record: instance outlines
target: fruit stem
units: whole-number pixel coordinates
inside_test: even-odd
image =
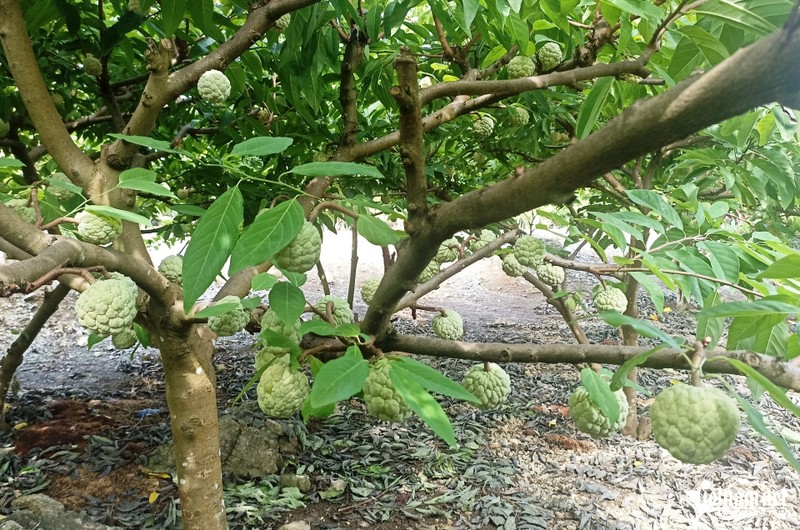
[[[694,353],[691,360],[691,384],[696,387],[702,387],[702,366],[705,359],[705,351],[703,343],[697,340],[694,345]]]
[[[484,370],[485,372],[489,372],[490,370],[490,365],[489,361],[484,361]]]

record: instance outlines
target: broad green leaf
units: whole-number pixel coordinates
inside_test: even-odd
[[[183,268],[184,310],[188,313],[193,304],[206,290],[221,271],[236,243],[240,226],[243,218],[243,197],[238,187],[232,187],[215,200],[199,220],[184,256]]]
[[[270,259],[296,237],[304,222],[304,211],[297,201],[293,199],[284,202],[270,209],[262,211],[248,227],[241,236],[231,255],[230,273],[234,274],[247,267],[260,264]]]
[[[150,170],[142,168],[134,168],[123,171],[119,176],[119,181],[118,188],[135,190],[144,192],[152,195],[169,197],[174,199],[178,199],[171,191],[155,181],[156,177],[156,173]]]
[[[248,139],[234,145],[232,149],[231,154],[235,156],[266,156],[281,153],[293,143],[293,139],[284,137],[269,137],[263,136]]]
[[[334,326],[322,320],[310,320],[302,323],[299,330],[302,335],[309,333],[313,333],[317,335],[324,336],[357,337],[360,335],[361,331],[358,325],[349,323],[345,323]]]
[[[624,325],[630,326],[642,336],[660,340],[670,347],[677,350],[681,348],[682,339],[673,337],[666,333],[649,322],[629,317],[618,312],[614,311],[603,311],[597,315],[610,325],[617,327]]]
[[[356,175],[364,175],[380,179],[384,178],[383,174],[375,167],[356,163],[331,161],[329,162],[313,162],[296,166],[287,172],[307,176],[333,176]]]
[[[196,217],[200,217],[205,214],[206,210],[198,206],[189,204],[175,204],[170,206],[171,209],[178,213],[182,214]]]
[[[305,309],[306,303],[303,292],[296,286],[288,282],[281,282],[273,286],[269,294],[269,305],[272,310],[276,312],[280,319],[286,322],[294,322],[299,319]]]
[[[649,208],[659,214],[665,222],[678,228],[683,228],[683,224],[679,215],[675,209],[665,201],[663,197],[659,193],[649,190],[632,189],[627,191],[628,196],[636,203],[642,206]]]
[[[278,281],[278,279],[274,274],[266,273],[260,273],[254,276],[251,282],[251,287],[253,291],[263,291],[271,289]]]
[[[630,372],[638,366],[644,363],[654,354],[666,346],[662,344],[635,356],[624,363],[614,372],[609,386],[611,391],[615,391],[625,386],[626,386],[626,382],[634,383],[627,378]]]
[[[697,321],[696,336],[697,340],[703,341],[707,338],[711,338],[708,342],[710,348],[714,348],[718,344],[724,330],[725,323],[724,318],[718,317],[712,317],[698,316]],[[703,301],[703,308],[709,308],[719,304],[721,299],[718,291],[714,291]]]
[[[740,270],[738,254],[728,245],[715,241],[706,241],[697,243],[697,247],[702,250],[707,250],[706,255],[717,278],[723,279],[734,283],[738,281]]]
[[[214,22],[214,0],[190,0],[187,5],[191,17],[196,26],[200,28],[206,35],[211,37],[220,42],[224,41],[224,36]]]
[[[161,28],[165,35],[171,37],[184,19],[184,14],[186,10],[186,0],[161,0]]]
[[[735,317],[728,328],[728,338],[726,347],[728,350],[745,349],[777,357],[782,357],[786,350],[789,336],[788,328],[782,315],[767,315],[759,317]]]
[[[91,350],[93,346],[103,341],[103,340],[108,337],[99,335],[92,333],[91,332],[87,340],[87,350]]]
[[[142,15],[133,11],[127,11],[119,17],[115,23],[105,29],[100,36],[100,45],[98,51],[98,55],[102,56],[108,54],[122,41],[126,34],[137,29],[145,19]]]
[[[467,401],[474,403],[480,403],[479,399],[467,390],[460,384],[452,380],[437,370],[421,362],[409,357],[399,357],[397,361],[392,365],[392,369],[397,369],[404,370],[415,380],[427,390],[433,392],[450,397]]]
[[[357,232],[368,241],[373,244],[379,246],[394,245],[404,237],[405,233],[394,230],[383,221],[367,214],[360,214],[356,221]]]
[[[791,254],[780,259],[771,264],[759,277],[761,278],[782,279],[795,279],[800,278],[800,254]]]
[[[686,25],[681,27],[678,31],[691,39],[704,56],[708,64],[712,66],[721,62],[729,56],[729,52],[719,41],[719,39],[711,35],[707,31],[696,25]]]
[[[78,186],[74,184],[70,181],[66,181],[58,179],[48,178],[48,188],[53,187],[69,191],[73,193],[79,194],[83,195],[83,190]]]
[[[457,445],[452,425],[441,406],[407,370],[398,370],[392,365],[390,376],[393,385],[408,407],[418,415],[436,434],[452,447]]]
[[[351,347],[345,356],[329,361],[322,366],[316,376],[308,399],[312,406],[316,409],[345,400],[361,392],[365,380],[369,373],[369,363],[359,354],[351,353],[350,350],[358,347]]]
[[[300,353],[299,345],[287,336],[269,329],[263,329],[259,335],[260,339],[266,344],[272,347],[281,348],[290,351],[295,359]]]
[[[639,16],[654,21],[658,21],[664,14],[652,3],[646,0],[603,0],[603,3],[611,4],[626,13]]]
[[[581,369],[581,382],[586,389],[593,402],[598,406],[604,415],[612,426],[619,418],[620,411],[619,405],[606,379],[601,375],[588,368]]]
[[[608,77],[597,80],[586,98],[580,110],[577,121],[576,134],[579,139],[587,137],[598,123],[597,119],[610,91],[614,78]]]
[[[800,313],[800,306],[777,301],[767,300],[761,300],[742,302],[732,302],[720,304],[710,308],[704,309],[698,313],[698,317],[765,317],[771,315],[785,315]]]
[[[0,168],[18,168],[25,167],[25,164],[18,160],[13,158],[5,157],[0,157]]]
[[[324,418],[330,416],[336,410],[336,403],[331,403],[321,407],[314,407],[311,402],[310,397],[307,397],[302,406],[301,411],[304,423],[307,423],[311,417]]]
[[[225,302],[223,303],[215,303],[197,312],[194,316],[198,318],[206,318],[214,316],[217,316],[229,313],[242,307],[241,302]]]
[[[630,275],[641,285],[646,289],[659,314],[663,313],[665,296],[664,298],[664,291],[662,285],[649,275],[639,272],[631,272]]]
[[[172,153],[180,153],[180,151],[172,148],[171,147],[169,142],[160,140],[156,140],[148,137],[131,135],[126,135],[119,133],[110,133],[108,136],[125,141],[129,143],[149,148],[154,150]]]
[[[788,410],[796,416],[800,418],[800,407],[791,400],[787,395],[785,390],[779,387],[765,376],[749,365],[737,359],[722,356],[713,358],[726,361],[749,378],[753,379],[766,390],[775,402],[783,408]]]
[[[84,209],[94,214],[106,216],[129,221],[140,225],[151,226],[151,223],[149,219],[138,214],[129,211],[123,210],[109,206],[93,205],[89,205]]]
[[[146,348],[150,346],[151,342],[147,329],[140,325],[134,322],[134,331],[138,340],[142,346]]]
[[[795,455],[795,451],[790,447],[784,437],[772,432],[767,426],[764,421],[763,415],[751,405],[749,401],[741,396],[736,392],[730,389],[734,396],[746,413],[751,427],[767,439],[795,470],[796,472],[800,473],[800,462]]]

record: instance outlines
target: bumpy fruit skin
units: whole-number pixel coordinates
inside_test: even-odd
[[[619,406],[619,415],[616,422],[612,425],[591,398],[585,387],[579,386],[572,394],[569,399],[569,412],[578,430],[588,434],[594,438],[602,438],[620,430],[627,420],[628,410],[627,400],[622,389],[613,393]]]
[[[502,260],[502,270],[508,275],[512,277],[516,277],[521,276],[526,272],[526,267],[519,262],[513,253],[509,253],[504,256]]]
[[[488,409],[497,407],[506,401],[511,391],[511,383],[508,374],[498,365],[494,363],[489,363],[487,372],[483,363],[471,367],[467,373],[462,383],[463,387],[477,397],[481,401],[477,406],[482,409]]]
[[[476,137],[481,138],[487,138],[491,136],[493,132],[494,126],[494,119],[488,116],[484,115],[475,120],[472,125],[472,130]]]
[[[202,74],[198,81],[197,86],[200,95],[203,99],[212,103],[220,103],[226,100],[230,94],[231,88],[230,82],[223,72],[213,69]]]
[[[440,263],[434,260],[430,262],[420,274],[416,281],[419,283],[424,283],[432,279],[435,275],[439,273],[440,269]]]
[[[120,333],[112,335],[112,343],[115,348],[120,349],[127,349],[132,347],[136,344],[137,340],[136,334],[133,329],[127,329]]]
[[[361,287],[361,297],[364,302],[369,305],[376,292],[382,278],[373,278],[364,282]]]
[[[433,318],[431,324],[436,337],[447,340],[457,340],[463,336],[463,318],[455,311],[446,308],[445,315],[439,314]]]
[[[84,241],[98,245],[104,245],[113,242],[120,234],[122,230],[122,224],[119,219],[106,216],[96,215],[87,211],[83,211],[78,214],[76,218],[80,221],[78,225],[78,234]]]
[[[535,268],[537,275],[541,281],[553,287],[560,286],[563,282],[565,278],[565,272],[563,268],[546,263],[543,263]]]
[[[566,143],[570,141],[570,135],[564,132],[556,131],[551,134],[549,140],[551,144],[561,144]]]
[[[13,209],[27,222],[32,224],[36,222],[36,215],[35,210],[31,207],[27,206],[27,201],[24,199],[10,199],[5,205]]]
[[[135,299],[138,295],[138,287],[134,280],[127,276],[119,272],[111,272],[109,279],[121,281],[126,285]],[[106,281],[103,277],[100,281]]]
[[[496,237],[494,233],[489,230],[483,229],[477,235],[477,239],[471,239],[469,243],[469,248],[472,252],[476,252],[480,250],[493,241]]]
[[[507,66],[508,78],[513,79],[533,76],[535,72],[535,63],[530,57],[518,55],[511,59]]]
[[[543,263],[546,252],[544,244],[541,240],[529,235],[524,235],[517,239],[513,249],[514,255],[519,263],[526,267],[536,267]]]
[[[582,301],[582,296],[578,293],[571,293],[564,298],[563,302],[568,310],[572,312],[576,311]]]
[[[50,194],[58,200],[63,202],[70,199],[75,195],[72,191],[55,186],[48,186],[47,190],[48,190]],[[51,175],[48,180],[51,182],[56,181],[68,183],[71,183],[68,177],[62,172],[56,172]]]
[[[249,313],[245,308],[240,305],[238,307],[224,314],[210,317],[208,319],[208,326],[217,336],[230,336],[235,334],[244,329],[249,320]],[[236,296],[226,296],[216,302],[216,304],[231,303],[235,303],[240,304],[240,299]]]
[[[101,61],[97,58],[90,54],[87,54],[83,60],[84,70],[87,74],[96,77],[102,75],[102,65]]]
[[[740,427],[740,415],[735,401],[722,390],[711,387],[696,387],[684,384],[677,384],[661,392],[655,399],[650,409],[653,433],[657,443],[677,459],[687,463],[698,464],[708,463],[722,457],[732,445]]]
[[[75,307],[79,323],[85,328],[98,335],[105,336],[119,334],[129,329],[137,313],[136,299],[128,284],[121,280],[110,279],[92,284],[78,297]]]
[[[9,123],[2,119],[0,119],[0,138],[4,137],[8,134],[10,130],[10,126]]]
[[[595,291],[593,295],[593,302],[598,311],[616,311],[621,313],[624,312],[627,307],[628,301],[623,291],[611,286],[605,286],[605,288],[599,286]]]
[[[331,317],[334,325],[339,325],[345,323],[352,323],[354,318],[352,310],[345,299],[334,295],[327,295],[322,297],[318,303],[314,307],[324,314],[326,311],[328,301],[332,301],[334,305]],[[318,315],[314,315],[314,319],[321,319]]]
[[[321,251],[321,237],[320,233],[314,225],[308,221],[304,221],[304,223],[298,234],[292,242],[274,256],[275,261],[280,268],[293,272],[301,273],[306,272],[312,268],[318,262]]]
[[[275,21],[275,28],[280,31],[283,31],[287,29],[291,21],[291,15],[287,13],[280,17]]]
[[[527,110],[521,107],[513,106],[508,109],[507,123],[513,127],[522,127],[528,124],[529,120],[529,114]]]
[[[401,422],[410,416],[411,411],[401,396],[394,387],[390,378],[391,362],[386,358],[381,358],[370,365],[370,370],[362,388],[363,396],[368,412],[380,419],[386,421]]]
[[[284,355],[268,367],[263,373],[257,386],[257,393],[259,408],[270,417],[287,418],[301,411],[302,405],[309,393],[309,384],[307,376],[301,372],[294,370],[291,366],[288,355]]]
[[[561,63],[563,58],[560,46],[554,42],[547,42],[537,51],[537,59],[543,72],[549,71],[557,67]]]
[[[459,251],[460,245],[457,239],[453,238],[449,238],[441,243],[433,260],[440,264],[447,263],[457,260],[459,256]]]
[[[183,258],[178,255],[173,255],[165,258],[161,262],[158,267],[158,271],[163,275],[171,282],[181,285],[182,283],[182,274]]]
[[[300,340],[300,336],[299,332],[300,322],[299,320],[292,323],[288,324],[281,320],[277,313],[270,308],[263,315],[260,323],[262,331],[268,330],[285,336],[294,342],[299,344]]]

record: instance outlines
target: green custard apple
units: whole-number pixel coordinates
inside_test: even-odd
[[[27,206],[27,199],[12,199],[5,203],[5,205],[13,209],[28,223],[35,224],[37,217],[34,208]]]
[[[554,69],[562,62],[563,58],[561,49],[558,43],[552,42],[546,42],[537,52],[537,59],[541,72],[546,72]]]
[[[523,78],[524,77],[529,77],[535,74],[535,64],[532,58],[521,55],[517,55],[510,60],[507,66],[508,77],[511,79]]]
[[[440,264],[452,262],[457,260],[459,256],[459,252],[460,244],[456,238],[449,238],[441,243],[433,260]]]
[[[482,115],[477,119],[473,122],[472,127],[473,132],[476,137],[481,138],[488,138],[492,135],[494,128],[495,123],[494,119],[487,115]]]
[[[96,335],[103,336],[114,335],[122,333],[129,329],[137,313],[136,302],[136,297],[132,292],[130,286],[121,280],[112,279],[95,282],[79,295],[75,308],[79,323],[85,328]]]
[[[484,248],[496,238],[496,236],[493,232],[489,230],[483,229],[476,236],[478,237],[474,239],[470,239],[468,248],[473,252],[476,252]]]
[[[512,106],[507,108],[507,122],[509,126],[514,127],[522,127],[528,124],[529,120],[529,114],[527,110],[521,107],[517,106]]]
[[[718,388],[710,387],[699,387],[683,384],[677,384],[661,392],[655,399],[650,409],[653,435],[657,443],[677,459],[690,464],[703,464],[711,462],[723,456],[733,444],[740,427],[740,415],[735,400]]]
[[[558,287],[564,282],[565,276],[565,272],[563,268],[546,263],[542,263],[535,268],[538,278],[543,282],[553,287]]]
[[[370,304],[374,296],[381,281],[381,278],[371,278],[363,283],[360,290],[362,300],[368,305]]]
[[[463,321],[461,316],[455,311],[446,308],[444,315],[440,314],[435,316],[431,322],[434,333],[436,337],[447,340],[457,340],[461,338],[463,334]]]
[[[301,338],[299,332],[300,325],[301,323],[299,319],[295,322],[289,323],[284,322],[272,308],[266,310],[262,316],[260,323],[261,329],[263,331],[268,330],[285,336],[298,345]]]
[[[285,270],[293,272],[302,273],[306,272],[313,268],[319,260],[321,252],[321,245],[322,241],[320,233],[314,224],[305,220],[303,225],[295,239],[279,252],[275,255],[274,260],[279,267]]]
[[[333,310],[331,315],[334,326],[346,323],[352,323],[354,319],[354,315],[352,310],[346,300],[340,297],[333,295],[325,295],[313,306],[322,313],[326,313],[326,310],[328,302],[333,302]],[[314,315],[313,319],[322,319],[318,315]]]
[[[120,349],[127,349],[133,347],[137,342],[137,337],[135,331],[132,329],[127,329],[120,333],[112,335],[112,343],[115,348]]]
[[[82,211],[76,217],[79,221],[77,229],[79,236],[86,242],[98,245],[105,245],[115,241],[122,231],[122,224],[120,220],[116,218],[102,215],[97,215],[87,211]]]
[[[394,387],[390,377],[391,361],[385,357],[371,363],[369,373],[362,386],[363,396],[369,413],[384,421],[401,422],[408,418],[412,412],[402,397]]]
[[[158,267],[158,271],[163,275],[171,282],[180,285],[182,284],[182,274],[183,258],[178,255],[171,255],[163,259]]]
[[[214,68],[203,73],[198,80],[197,85],[198,90],[202,99],[212,103],[222,103],[229,97],[231,90],[231,83],[224,73]]]
[[[418,283],[424,283],[430,280],[440,272],[440,263],[434,260],[429,263],[423,270],[420,274],[417,280]]]
[[[493,363],[482,363],[473,366],[469,369],[462,383],[463,387],[477,397],[480,401],[479,408],[483,409],[496,408],[507,400],[511,390],[510,376],[497,364]]]
[[[625,394],[621,389],[613,393],[619,406],[619,415],[616,422],[612,425],[592,399],[585,387],[580,386],[569,396],[569,412],[578,430],[588,434],[594,438],[602,438],[619,431],[626,422],[628,413],[628,404]]]
[[[240,298],[236,296],[231,295],[223,297],[214,304],[221,304],[236,303],[237,307],[223,314],[209,317],[208,320],[208,327],[218,336],[231,336],[243,330],[249,321],[250,316],[248,311],[242,306]]]
[[[100,60],[91,54],[87,54],[83,60],[84,70],[88,75],[96,77],[102,75],[102,64]]]
[[[517,239],[514,245],[513,250],[514,255],[519,263],[526,267],[534,268],[543,263],[546,252],[544,243],[536,237],[528,235],[523,235]]]
[[[289,355],[285,355],[271,364],[263,373],[257,386],[257,398],[260,409],[268,416],[280,418],[288,418],[301,410],[303,403],[309,394],[310,388],[307,376],[303,373],[294,369],[291,365]]]
[[[138,287],[134,280],[127,276],[119,272],[111,272],[108,279],[111,279],[121,281],[126,285],[135,299],[138,295]],[[100,281],[105,281],[107,278],[101,278]]]
[[[527,268],[518,261],[514,253],[509,253],[502,257],[502,270],[508,275],[512,277],[516,277],[521,276],[526,272]]]
[[[70,190],[54,185],[48,185],[47,190],[53,197],[62,202],[71,199],[75,194]],[[56,181],[64,183],[71,183],[68,177],[62,172],[55,172],[47,179],[52,183]]]
[[[628,301],[624,292],[612,286],[597,286],[593,293],[593,302],[598,311],[616,311],[622,313],[627,309]]]
[[[283,31],[287,29],[291,21],[291,14],[287,13],[278,18],[275,22],[275,28],[280,31]]]

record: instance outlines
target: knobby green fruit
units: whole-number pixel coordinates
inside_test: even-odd
[[[120,349],[127,349],[133,347],[137,342],[137,337],[135,331],[132,329],[128,329],[119,333],[112,335],[112,343],[115,348]]]
[[[485,409],[497,407],[506,401],[511,391],[511,385],[510,378],[506,372],[497,364],[493,363],[488,363],[488,371],[485,362],[471,367],[467,373],[462,383],[465,389],[477,397],[480,401],[479,408]]]
[[[594,438],[602,438],[619,431],[626,422],[629,409],[627,399],[622,390],[617,390],[614,394],[619,407],[619,415],[616,422],[612,425],[592,399],[585,387],[579,386],[572,394],[569,399],[569,409],[570,415],[579,431],[589,434]]]
[[[418,283],[424,283],[430,280],[440,272],[440,263],[434,260],[430,262],[420,274],[417,280]]]
[[[512,106],[508,108],[507,123],[512,127],[522,127],[528,124],[529,120],[529,114],[527,110],[521,107],[517,106]]]
[[[5,203],[5,205],[13,209],[27,222],[33,224],[36,222],[37,218],[34,208],[27,206],[27,200],[23,199],[12,199]]]
[[[544,244],[541,240],[529,235],[523,235],[516,240],[513,249],[513,253],[519,263],[524,266],[534,268],[543,263],[546,252]]]
[[[53,197],[62,202],[71,199],[75,194],[70,190],[59,187],[56,185],[48,185],[47,190]],[[71,183],[68,177],[62,172],[54,172],[49,178],[50,183],[56,182],[56,181],[64,183]]]
[[[102,65],[101,61],[97,58],[90,54],[87,54],[83,60],[84,70],[87,74],[96,77],[102,75]]]
[[[531,57],[519,55],[512,58],[509,62],[507,66],[508,77],[511,79],[523,78],[524,77],[529,77],[535,74],[535,63]]]
[[[79,236],[86,242],[98,245],[104,245],[112,242],[122,233],[122,224],[119,219],[107,216],[94,214],[88,211],[82,211],[76,217],[79,221],[77,229]]]
[[[535,268],[537,275],[541,281],[553,287],[558,287],[564,282],[565,276],[565,272],[563,268],[546,263],[542,263]]]
[[[463,334],[463,321],[461,316],[454,310],[446,309],[444,315],[440,314],[435,316],[432,320],[432,327],[436,337],[447,340],[457,340],[461,338]]]
[[[562,52],[560,46],[554,42],[547,42],[537,51],[537,60],[540,66],[541,72],[546,72],[555,69],[563,60]]]
[[[616,311],[621,313],[626,310],[628,302],[624,292],[612,286],[597,286],[593,294],[593,302],[598,311]]]
[[[121,280],[111,279],[93,283],[78,297],[75,308],[79,323],[85,328],[97,335],[104,336],[119,334],[129,329],[137,313],[136,302],[136,297],[127,283]]]
[[[287,29],[291,21],[291,15],[287,13],[280,17],[275,21],[275,28],[280,31],[283,31]]]
[[[225,74],[218,70],[212,69],[203,73],[200,77],[197,83],[198,90],[202,99],[212,103],[220,103],[225,101],[230,94],[231,88],[231,84]]]
[[[472,127],[473,132],[477,138],[487,138],[491,136],[493,132],[494,128],[494,119],[487,115],[482,115],[477,119],[473,122]]]
[[[316,226],[305,220],[303,225],[295,239],[279,252],[275,255],[274,260],[280,268],[293,272],[301,273],[306,272],[313,268],[319,260],[321,252],[321,245],[322,241],[320,233]]]
[[[294,369],[291,365],[289,355],[285,355],[271,364],[263,373],[257,386],[257,394],[259,407],[267,416],[282,418],[290,417],[300,411],[303,403],[309,394],[310,388],[307,376],[303,373]]]
[[[394,387],[390,377],[391,361],[385,357],[371,363],[369,373],[362,386],[363,396],[369,413],[384,421],[401,422],[410,416],[411,411],[401,396]]]
[[[345,323],[352,323],[354,318],[352,310],[346,300],[340,297],[333,295],[327,295],[322,297],[318,303],[313,306],[323,314],[326,313],[328,302],[333,302],[333,310],[331,316],[334,325],[339,325]],[[313,318],[321,320],[320,316],[315,314]]]
[[[208,318],[208,326],[217,336],[230,336],[235,334],[244,329],[248,322],[250,317],[249,313],[241,304],[240,298],[236,296],[230,295],[218,300],[215,304],[237,303],[237,307],[221,315],[212,316]]]
[[[163,275],[171,282],[181,285],[182,283],[182,274],[183,258],[178,255],[167,256],[164,260],[162,260],[158,267],[158,271]]]
[[[433,260],[440,264],[452,262],[458,259],[460,244],[456,238],[450,238],[441,243]]]
[[[371,278],[363,283],[360,291],[362,300],[368,305],[370,304],[374,296],[381,281],[381,278]]]
[[[521,276],[527,271],[526,267],[519,262],[513,253],[510,253],[505,255],[502,259],[502,270],[508,275],[512,277],[516,277]]]

